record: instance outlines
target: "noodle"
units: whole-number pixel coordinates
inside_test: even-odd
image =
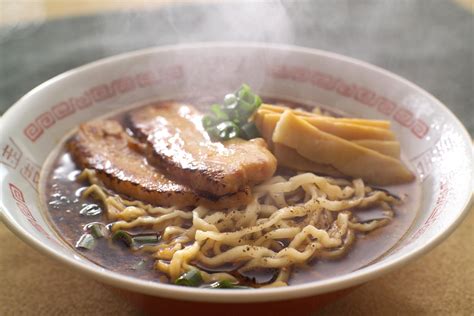
[[[278,269],[272,281],[262,286],[269,287],[287,285],[293,267],[300,265],[304,265],[316,258],[334,259],[345,255],[356,240],[356,232],[369,232],[388,224],[394,216],[392,208],[399,201],[384,191],[365,186],[361,179],[351,181],[318,176],[311,173],[304,173],[291,177],[275,176],[264,183],[253,188],[253,200],[244,209],[232,209],[213,212],[200,206],[192,210],[156,207],[137,201],[130,201],[108,192],[91,170],[85,169],[79,177],[88,180],[91,184],[83,194],[93,196],[104,204],[108,218],[112,221],[111,231],[135,228],[152,228],[160,233],[162,237],[159,246],[145,246],[138,250],[152,253],[156,260],[154,268],[167,275],[172,282],[185,272],[194,269],[200,270],[204,281],[228,280],[235,281],[235,276],[225,272],[209,273],[202,269],[208,268],[214,270],[224,265],[240,263],[239,273],[251,270],[266,269]],[[384,210],[385,217],[367,222],[359,222],[356,215],[357,209],[380,205]]]

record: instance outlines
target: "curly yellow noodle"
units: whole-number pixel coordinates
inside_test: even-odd
[[[160,207],[147,204],[140,201],[129,201],[106,190],[93,171],[85,169],[79,177],[92,183],[83,193],[84,196],[93,196],[103,203],[108,217],[112,222],[111,231],[143,227],[155,229],[161,236],[160,244],[144,246],[137,251],[152,253],[156,261],[154,267],[173,281],[183,273],[192,269],[200,269],[203,280],[207,283],[225,280],[238,281],[235,276],[224,272],[209,273],[199,268],[204,266],[215,269],[230,263],[243,263],[238,272],[243,272],[255,269],[278,269],[274,281],[261,286],[267,287],[286,286],[290,280],[292,268],[296,265],[305,265],[315,258],[335,259],[344,256],[356,240],[356,232],[369,232],[388,224],[394,216],[393,208],[399,201],[385,192],[366,186],[360,178],[352,181],[319,176],[311,173],[303,173],[290,177],[276,176],[253,188],[253,200],[243,209],[227,209],[212,211],[200,206],[192,210]],[[380,205],[384,211],[384,217],[363,223],[357,221],[357,209]]]

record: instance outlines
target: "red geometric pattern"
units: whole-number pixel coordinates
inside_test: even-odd
[[[295,67],[294,71],[291,74],[291,78],[296,81],[301,82],[307,81],[309,77],[309,73],[307,69],[302,67]]]
[[[452,189],[452,185],[450,182],[450,177],[448,174],[447,178],[441,180],[440,184],[440,188],[439,193],[435,205],[431,211],[430,215],[420,228],[414,233],[407,243],[407,244],[412,243],[425,233],[438,219],[442,211],[445,207],[449,198]]]
[[[182,65],[174,65],[166,68],[159,68],[115,79],[109,83],[99,84],[85,91],[82,95],[68,98],[68,100],[59,103],[51,108],[51,112],[47,111],[41,114],[24,128],[24,133],[27,138],[34,142],[43,134],[44,130],[52,126],[56,120],[60,120],[72,114],[77,110],[81,110],[111,98],[118,94],[124,94],[133,91],[137,88],[143,88],[180,79],[184,77]],[[424,138],[429,132],[429,125],[421,119],[415,120],[414,115],[407,108],[401,108],[394,102],[365,87],[350,83],[345,80],[320,71],[313,70],[306,67],[279,64],[268,66],[267,73],[274,78],[291,80],[299,82],[306,82],[322,89],[335,92],[346,98],[351,98],[364,105],[376,108],[381,113],[392,117],[401,125],[410,129],[417,138]]]
[[[4,146],[0,148],[0,163],[2,163],[14,169],[16,169],[20,161],[23,154],[19,147],[15,143],[12,138],[9,138],[9,142],[3,145]]]
[[[338,80],[332,76],[327,74],[325,74],[318,72],[314,72],[311,76],[310,82],[314,85],[320,88],[327,90],[333,90],[336,86],[338,82]]]
[[[24,134],[30,141],[35,142],[44,132],[58,121],[63,119],[78,111],[82,110],[111,98],[119,94],[125,94],[134,91],[137,87],[141,88],[181,79],[184,75],[182,66],[178,65],[174,65],[169,67],[159,68],[129,76],[129,75],[115,79],[108,83],[99,84],[88,89],[79,96],[72,96],[54,105],[49,110],[42,113],[26,126],[23,131]]]
[[[20,173],[27,182],[37,191],[38,189],[40,170],[40,166],[39,166],[27,158],[25,163],[20,170]]]
[[[95,102],[100,102],[111,98],[115,96],[115,92],[112,87],[106,84],[101,84],[89,89],[90,94]]]
[[[393,101],[383,96],[378,95],[376,92],[357,84],[352,83],[319,70],[315,70],[304,67],[294,65],[276,64],[267,66],[266,73],[273,78],[284,80],[290,80],[300,82],[305,82],[322,89],[335,92],[344,97],[353,99],[360,103],[370,107],[376,107],[377,111],[388,116],[393,116],[394,120],[404,127],[411,128],[410,130],[416,137],[421,138],[425,137],[429,131],[429,125],[421,119],[418,118],[415,123],[415,115],[406,108],[402,108]]]
[[[18,187],[11,183],[9,183],[9,187],[11,192],[12,197],[18,202],[25,203],[25,199],[22,191]]]
[[[75,109],[73,105],[69,102],[62,102],[52,107],[52,111],[56,119],[60,120],[74,113],[75,111]]]
[[[368,106],[373,107],[375,106],[378,100],[377,99],[377,95],[372,91],[366,88],[362,87],[358,87],[357,89],[357,93],[355,95],[355,99],[359,102]]]
[[[87,108],[93,105],[93,101],[89,94],[87,93],[84,94],[84,95],[76,97],[73,97],[69,98],[69,102],[76,108],[79,110]]]
[[[31,211],[26,203],[23,192],[17,186],[12,183],[9,183],[9,187],[11,192],[12,197],[16,200],[16,204],[19,210],[36,230],[45,236],[45,237],[54,242],[54,241],[44,229],[37,221],[32,214]]]
[[[52,126],[56,121],[53,115],[49,112],[45,112],[43,113],[37,117],[35,121],[41,128],[46,129]]]
[[[427,124],[423,121],[418,119],[415,123],[411,129],[412,133],[417,137],[420,139],[421,139],[428,134],[429,128]]]
[[[395,120],[401,125],[406,127],[410,127],[414,122],[414,116],[412,112],[405,108],[399,108],[395,114],[394,117]]]
[[[343,81],[338,81],[336,88],[336,92],[341,95],[346,97],[350,97],[355,96],[356,88],[355,86],[347,84]]]
[[[130,77],[125,77],[119,79],[113,80],[111,84],[113,89],[119,93],[123,94],[132,91],[136,89],[136,85],[132,78]]]
[[[411,159],[412,164],[416,167],[417,172],[422,180],[430,175],[432,171],[434,161],[436,161],[435,157],[442,157],[453,150],[456,145],[451,134],[441,134],[440,139],[436,140],[435,144],[417,156]]]
[[[379,100],[377,108],[380,113],[387,115],[391,115],[397,107],[397,105],[393,102],[389,100],[384,97],[380,97]]]
[[[30,123],[24,130],[24,132],[25,136],[33,142],[34,142],[42,135],[43,131],[44,130],[35,123]]]
[[[28,206],[25,204],[17,201],[16,204],[18,208],[21,212],[25,216],[29,219],[34,219]]]
[[[142,88],[147,87],[158,84],[160,83],[160,79],[154,72],[150,71],[146,72],[143,72],[136,75],[136,79],[138,86]]]

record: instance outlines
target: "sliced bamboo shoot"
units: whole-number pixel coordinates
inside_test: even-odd
[[[400,143],[397,141],[384,141],[368,139],[362,139],[360,140],[354,140],[353,143],[378,152],[385,155],[398,159],[400,158]]]
[[[274,148],[273,152],[278,162],[279,166],[285,167],[300,171],[309,171],[314,172],[318,174],[326,175],[336,177],[340,177],[345,176],[330,165],[317,163],[305,158],[299,154],[296,150],[287,146],[280,144],[274,144]]]
[[[405,183],[413,180],[414,176],[399,160],[379,153],[373,150],[362,147],[349,141],[322,131],[288,110],[282,115],[275,128],[272,139],[275,144],[282,144],[294,149],[302,156],[318,164],[330,165],[342,173],[355,178],[360,178],[369,183],[377,185],[385,185]]]
[[[292,110],[296,115],[301,116],[317,117],[325,120],[332,121],[336,120],[342,122],[353,124],[376,127],[386,129],[390,129],[390,121],[384,120],[374,120],[355,118],[344,118],[346,117],[339,118],[324,116],[314,113],[305,111],[297,110]],[[291,109],[287,107],[268,104],[262,104],[259,108],[259,110],[265,110],[277,113],[282,113],[286,110]]]
[[[356,140],[365,139],[389,141],[395,140],[395,136],[393,132],[389,130],[381,128],[348,123],[337,119],[330,121],[318,116],[298,116],[302,119],[308,122],[312,125],[323,131],[348,140]],[[259,109],[256,114],[255,119],[258,120],[262,119],[265,126],[261,127],[268,130],[275,127],[282,114],[269,112],[268,110],[263,109]]]
[[[382,154],[390,156],[396,158],[400,158],[400,145],[398,141],[390,141],[367,139],[361,139],[359,140],[353,140],[353,142],[364,147],[374,150]],[[255,121],[256,125],[262,136],[266,141],[271,149],[273,148],[273,144],[272,139],[274,129],[277,123],[277,119],[276,114],[268,112],[265,110],[259,112],[255,117]]]

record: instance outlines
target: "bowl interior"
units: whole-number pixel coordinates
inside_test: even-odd
[[[329,53],[301,48],[252,44],[197,44],[187,46],[165,47],[140,51],[102,60],[65,73],[39,86],[17,102],[1,119],[0,150],[1,215],[8,226],[30,244],[96,278],[113,285],[154,295],[173,297],[189,292],[194,293],[190,300],[251,301],[280,299],[283,294],[288,298],[311,295],[351,286],[377,276],[426,251],[447,236],[462,218],[472,193],[473,164],[470,137],[457,119],[437,100],[421,89],[405,80],[378,68],[352,59]],[[246,82],[261,95],[314,105],[322,104],[354,116],[389,120],[402,145],[404,160],[412,166],[420,182],[422,195],[417,216],[410,230],[391,252],[376,263],[346,275],[292,287],[291,291],[284,289],[271,289],[248,293],[231,293],[224,291],[188,289],[132,279],[103,269],[79,256],[56,236],[39,207],[37,188],[41,167],[50,152],[69,130],[83,121],[152,99],[172,99],[186,97],[201,97],[207,94],[220,95],[239,86],[242,82]]]

